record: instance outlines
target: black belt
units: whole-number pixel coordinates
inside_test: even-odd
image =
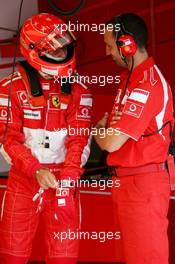
[[[155,164],[149,164],[137,167],[119,167],[109,166],[109,167],[108,171],[110,176],[125,176],[141,174],[148,173],[152,173],[166,171],[167,169],[166,161],[161,163]]]

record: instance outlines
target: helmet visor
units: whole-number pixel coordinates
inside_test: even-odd
[[[65,31],[62,32],[58,30],[55,30],[48,34],[45,40],[43,40],[43,43],[42,43],[45,50],[49,51],[48,52],[57,50],[59,48],[63,48],[67,46],[76,40],[76,39],[72,32],[68,31],[65,32]]]

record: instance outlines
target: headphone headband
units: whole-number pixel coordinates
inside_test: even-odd
[[[126,29],[124,25],[123,19],[123,15],[122,14],[120,15],[116,17],[115,16],[115,21],[116,25],[118,22],[120,25],[120,29],[122,30],[120,30],[122,34],[127,35],[127,34],[132,36],[133,38],[133,33],[132,33],[127,30]]]

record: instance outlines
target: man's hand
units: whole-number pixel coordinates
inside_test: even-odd
[[[117,110],[115,114],[113,117],[111,123],[110,121],[110,126],[115,125],[117,121],[121,119],[122,113],[121,111],[118,112]]]
[[[58,183],[54,174],[51,173],[48,168],[43,168],[39,169],[36,173],[36,177],[35,175],[37,181],[41,188],[45,189],[52,188],[54,189],[58,187]]]
[[[106,127],[109,114],[106,112],[105,113],[102,119],[97,123],[96,128],[105,128]]]

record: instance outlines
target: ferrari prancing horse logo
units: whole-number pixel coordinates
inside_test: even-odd
[[[52,103],[54,107],[58,108],[60,104],[60,101],[58,96],[53,96],[52,99]]]

